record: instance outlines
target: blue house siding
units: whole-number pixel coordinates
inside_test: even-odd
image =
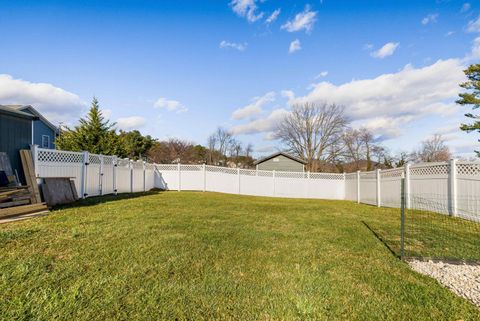
[[[12,115],[0,114],[0,151],[6,152],[9,157],[13,170],[16,170],[22,183],[25,184],[25,182],[19,151],[21,149],[28,149],[32,138],[32,120],[18,117]]]
[[[34,120],[33,129],[33,144],[35,144],[42,148],[56,149],[55,148],[55,144],[56,132],[50,127],[43,122],[42,119],[36,119],[38,120]],[[44,135],[49,137],[49,145],[48,147],[43,145],[43,140],[42,138]],[[21,110],[27,114],[36,115],[26,108]]]
[[[46,125],[40,120],[35,120],[33,125],[34,129],[34,140],[33,138],[34,143],[42,148],[46,148],[55,149],[55,133],[51,128]],[[49,137],[49,146],[47,147],[42,145],[42,136],[44,136],[45,135]]]

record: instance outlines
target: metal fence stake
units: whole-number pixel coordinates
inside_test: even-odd
[[[404,239],[405,229],[405,180],[403,177],[401,180],[401,247],[400,256],[402,260],[404,259],[405,255],[404,251],[405,249]]]

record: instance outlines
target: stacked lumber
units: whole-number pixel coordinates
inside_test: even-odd
[[[0,187],[0,218],[3,218],[16,215],[27,214],[48,210],[48,208],[45,203],[42,203],[34,171],[33,161],[29,150],[21,150],[20,153],[22,164],[27,185],[23,186],[10,186]]]

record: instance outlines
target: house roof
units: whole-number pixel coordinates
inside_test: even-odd
[[[30,105],[5,105],[8,107],[21,112],[25,112],[25,110],[29,110],[33,115],[37,116],[39,120],[41,120],[44,124],[50,128],[55,132],[58,132],[58,127],[54,125],[49,121],[32,106]]]
[[[275,153],[260,159],[254,162],[254,165],[256,165],[264,162],[268,160],[281,155],[290,159],[297,162],[304,164],[304,165],[308,163],[307,162],[301,159],[288,154],[284,152],[279,152]]]
[[[38,116],[27,113],[11,107],[12,106],[4,105],[0,105],[0,113],[14,116],[26,119],[35,120],[33,119],[38,119]]]

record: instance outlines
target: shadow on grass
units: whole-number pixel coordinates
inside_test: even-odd
[[[110,202],[114,202],[127,199],[131,199],[146,196],[162,194],[165,191],[157,189],[156,190],[152,190],[145,192],[127,193],[123,193],[115,195],[113,194],[98,196],[90,197],[85,199],[81,199],[75,202],[69,204],[63,205],[54,206],[53,210],[56,210],[72,208],[92,206],[96,205]]]
[[[386,240],[382,238],[380,234],[379,234],[371,227],[364,221],[361,221],[365,226],[374,236],[376,238],[381,242],[394,257],[399,258],[400,258],[400,253],[396,253],[394,249],[388,244]]]

